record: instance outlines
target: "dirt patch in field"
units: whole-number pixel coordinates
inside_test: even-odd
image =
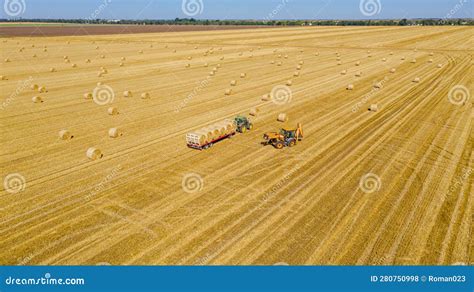
[[[12,27],[0,27],[0,36],[29,36],[33,37],[50,36],[67,36],[90,35],[126,34],[145,33],[174,32],[199,31],[228,30],[243,29],[251,29],[264,27],[268,26],[237,26],[195,25],[101,25],[89,25],[55,26],[40,26],[30,25],[32,26]]]

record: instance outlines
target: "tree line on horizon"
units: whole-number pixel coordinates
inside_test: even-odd
[[[473,18],[439,19],[416,19],[370,20],[207,20],[203,20],[191,18],[176,18],[172,20],[116,20],[96,19],[92,20],[88,19],[0,19],[1,22],[12,22],[19,23],[23,22],[44,23],[65,23],[88,24],[111,24],[134,25],[240,25],[263,26],[432,26],[447,25],[451,26],[470,25],[474,25]]]

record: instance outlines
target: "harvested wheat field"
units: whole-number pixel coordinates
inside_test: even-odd
[[[0,163],[3,187],[0,193],[0,263],[4,265],[36,264],[55,265],[111,264],[116,265],[188,265],[243,264],[270,265],[281,262],[292,265],[335,264],[401,265],[420,264],[472,264],[474,260],[473,224],[473,118],[472,27],[326,27],[300,28],[292,28],[59,37],[18,37],[0,38],[2,93]],[[201,138],[227,129],[223,122],[240,114],[249,116],[254,126],[251,130],[216,143],[212,148],[201,151],[187,148],[185,135],[196,130]],[[304,128],[304,139],[295,146],[279,149],[261,145],[264,133],[295,126],[299,122]]]

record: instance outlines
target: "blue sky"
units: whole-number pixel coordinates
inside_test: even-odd
[[[5,18],[78,18],[131,19],[172,19],[178,17],[182,18],[192,16],[199,19],[369,19],[392,18],[421,18],[436,17],[465,18],[472,17],[473,7],[473,0],[155,0],[2,0],[4,5],[0,17]],[[21,11],[15,10],[12,2],[18,2],[21,6]],[[360,5],[361,1],[367,4],[363,9]],[[190,5],[183,7],[183,1]],[[196,6],[189,2],[196,2]]]

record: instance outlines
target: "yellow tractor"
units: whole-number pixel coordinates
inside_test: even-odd
[[[294,147],[297,143],[303,139],[303,132],[302,127],[300,123],[298,123],[296,129],[282,128],[279,133],[275,132],[271,132],[265,133],[263,137],[265,141],[262,143],[264,146],[271,145],[278,149],[281,149],[285,147]]]

